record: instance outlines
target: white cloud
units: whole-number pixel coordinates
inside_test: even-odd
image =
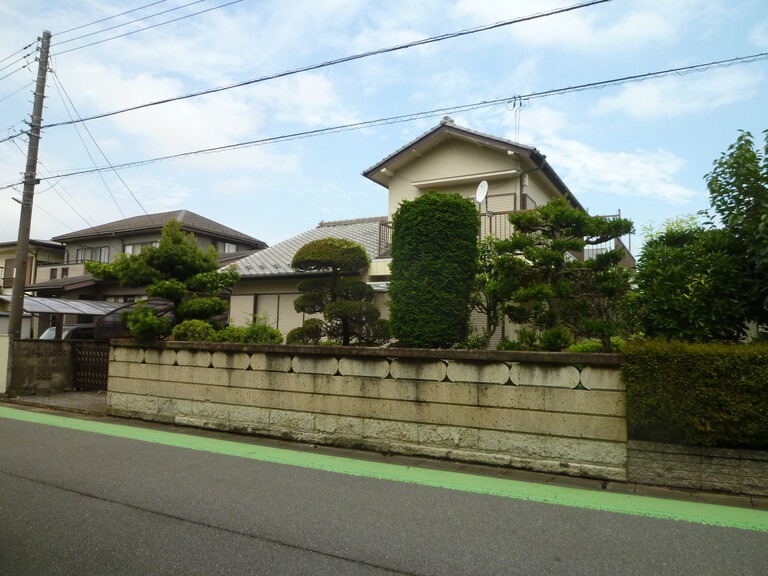
[[[657,2],[642,1],[633,4],[633,10],[617,18],[613,6],[608,4],[589,7],[513,25],[506,30],[527,47],[566,47],[570,50],[598,50],[609,46],[615,50],[617,46],[623,49],[634,49],[652,44],[674,41],[678,36],[678,20],[692,12],[679,5],[692,3],[688,1],[665,5],[662,12]],[[493,0],[459,0],[454,7],[455,17],[469,19],[475,24],[483,24],[546,12],[566,6],[561,2],[550,0],[545,1],[537,0],[518,1],[507,4],[507,12],[501,16],[499,3]]]
[[[759,23],[753,27],[748,36],[750,43],[760,48],[768,48],[768,21],[764,21]]]
[[[596,103],[595,112],[600,113],[620,112],[643,119],[671,117],[685,114],[705,112],[726,105],[750,99],[758,94],[762,78],[760,74],[739,67],[712,71],[702,75],[676,76],[647,81],[640,84],[628,84],[623,87],[618,95],[601,99]]]
[[[603,200],[611,196],[652,198],[666,204],[683,205],[694,199],[700,193],[677,184],[675,180],[685,164],[684,160],[662,149],[651,151],[644,150],[609,152],[597,150],[582,142],[551,137],[541,141],[540,149],[546,152],[549,162],[584,205],[588,198]]]

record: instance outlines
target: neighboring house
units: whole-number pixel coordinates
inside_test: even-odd
[[[137,254],[146,246],[159,243],[163,226],[169,221],[174,219],[181,222],[183,230],[194,234],[200,247],[206,249],[213,245],[220,254],[220,262],[225,265],[254,251],[264,249],[267,245],[262,241],[186,210],[180,210],[133,217],[57,236],[53,240],[63,245],[62,257],[55,263],[47,262],[37,267],[37,280],[28,287],[29,291],[40,297],[92,300],[104,300],[114,302],[130,302],[143,295],[143,290],[120,287],[117,283],[98,281],[85,271],[86,261],[113,262],[120,253]],[[91,320],[83,317],[68,318],[66,322],[87,322]],[[43,318],[41,329],[46,324]]]
[[[242,278],[232,294],[232,322],[241,323],[241,317],[254,312],[267,314],[274,325],[284,333],[303,322],[303,317],[293,309],[292,302],[299,295],[296,286],[301,276],[290,268],[290,263],[296,251],[306,242],[326,236],[348,238],[364,245],[373,262],[363,277],[376,289],[376,302],[386,318],[388,310],[386,305],[391,256],[391,219],[403,200],[413,200],[432,189],[445,193],[455,193],[474,199],[480,183],[484,181],[488,184],[487,197],[478,206],[482,235],[508,236],[512,230],[507,218],[509,213],[536,208],[558,197],[566,197],[573,206],[584,209],[548,163],[543,155],[534,148],[457,126],[447,116],[437,126],[390,155],[364,172],[364,176],[386,188],[388,192],[388,217],[348,221],[323,223],[319,227],[235,263]],[[633,265],[634,261],[628,251],[627,265]],[[481,327],[485,323],[478,317],[476,321]],[[608,249],[614,246],[604,246],[597,249]]]
[[[37,282],[39,267],[55,262],[61,262],[64,258],[64,245],[54,241],[30,239],[29,243],[25,287]],[[0,243],[0,277],[3,281],[0,285],[0,296],[11,296],[16,269],[16,258],[17,241]],[[0,334],[7,334],[10,303],[3,300],[0,304]],[[22,335],[27,336],[31,335],[32,325],[30,315],[24,314],[22,321]]]
[[[37,240],[31,239],[29,244],[25,286],[36,283],[38,279],[38,268],[53,263],[63,261],[65,252],[65,246],[59,242],[44,240]],[[8,295],[12,293],[13,282],[15,275],[15,262],[17,241],[0,243],[0,277],[2,277],[2,285],[0,289],[0,295]]]
[[[231,294],[230,320],[232,324],[243,325],[255,314],[265,315],[271,323],[285,334],[292,329],[301,326],[307,316],[294,310],[293,302],[300,294],[296,287],[301,280],[323,274],[299,272],[290,267],[293,257],[300,248],[311,241],[329,237],[349,239],[362,245],[371,259],[377,258],[379,247],[378,235],[382,223],[388,220],[383,216],[370,218],[320,223],[318,227],[243,258],[235,263],[241,278]],[[374,301],[385,311],[386,294],[377,291]],[[369,269],[363,276],[363,280],[372,280]]]

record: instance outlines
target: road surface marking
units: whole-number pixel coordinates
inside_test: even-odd
[[[445,471],[427,469],[255,445],[225,440],[207,438],[175,432],[148,429],[4,407],[0,407],[0,417],[10,419],[176,447],[357,476],[374,478],[549,504],[718,526],[768,532],[768,512],[751,509],[573,488]]]

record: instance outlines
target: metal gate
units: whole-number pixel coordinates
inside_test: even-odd
[[[108,341],[80,341],[73,343],[73,372],[72,385],[74,390],[107,390],[110,345]]]

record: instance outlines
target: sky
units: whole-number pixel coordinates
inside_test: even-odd
[[[439,123],[445,112],[419,119],[192,156],[113,171],[67,176],[74,172],[339,126],[496,100],[501,104],[450,114],[456,124],[537,148],[591,215],[618,214],[635,222],[632,251],[639,254],[644,231],[667,220],[709,207],[705,178],[715,161],[746,129],[760,142],[768,125],[768,60],[533,99],[524,95],[768,52],[768,2],[761,0],[616,0],[506,26],[77,124],[45,128],[41,139],[31,238],[44,239],[139,214],[188,209],[273,245],[326,221],[386,215],[388,191],[360,174]],[[37,64],[24,48],[48,30],[53,33],[43,126],[261,78],[367,52],[575,5],[577,0],[368,0],[244,0],[227,5],[229,0],[0,0],[0,91],[0,140],[19,133],[30,117]],[[0,142],[0,187],[19,182],[25,165],[26,136]],[[0,188],[0,242],[17,239],[21,186]]]

